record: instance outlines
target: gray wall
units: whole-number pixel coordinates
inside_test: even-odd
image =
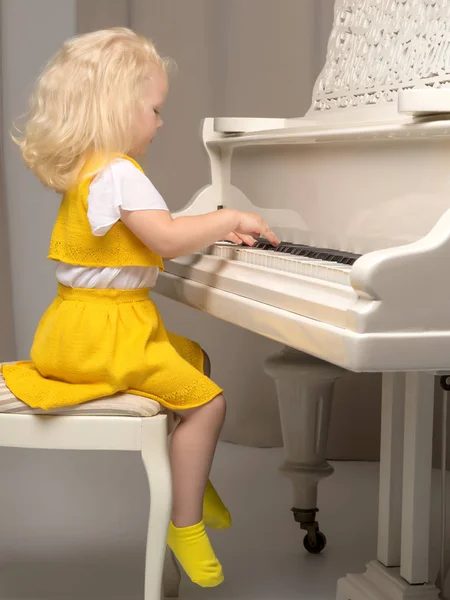
[[[10,253],[9,248],[9,239],[7,225],[6,207],[4,189],[3,161],[2,138],[0,137],[0,255],[2,258],[0,261],[0,361],[10,360],[15,358],[15,343],[13,321],[13,309],[11,285]],[[0,116],[2,107],[1,104],[2,89],[1,66],[0,64]],[[0,119],[0,136],[3,124]],[[1,29],[0,31],[0,48],[1,46]]]

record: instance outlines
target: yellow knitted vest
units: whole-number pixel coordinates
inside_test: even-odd
[[[87,201],[92,175],[94,163],[90,162],[83,171],[76,185],[64,194],[52,234],[48,258],[70,264],[88,267],[156,266],[163,271],[163,262],[160,256],[150,250],[120,221],[113,225],[111,229],[103,236],[93,236],[87,215]],[[142,171],[140,165],[128,156],[122,155],[117,155],[131,162]]]

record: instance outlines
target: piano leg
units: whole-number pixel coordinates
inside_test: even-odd
[[[438,588],[429,581],[429,556],[432,455],[434,394],[434,376],[430,374],[410,373],[403,375],[385,375],[383,382],[378,538],[378,559],[369,563],[364,574],[357,575],[349,574],[337,582],[337,600],[405,600],[412,597],[416,600],[436,600],[440,594]]]
[[[292,510],[295,519],[307,533],[304,539],[304,546],[310,553],[320,553],[326,545],[326,538],[320,531],[316,520],[317,506],[317,491],[320,480],[332,474],[334,470],[325,459],[328,432],[333,391],[335,381],[344,371],[338,367],[289,348],[286,348],[281,352],[268,358],[265,363],[265,372],[275,381],[278,398],[285,455],[285,460],[280,470],[292,480],[294,501]]]
[[[402,491],[403,469],[404,426],[405,400],[405,374],[400,373],[383,374],[382,385],[381,435],[378,516],[378,546],[377,559],[386,567],[400,567],[401,545]]]

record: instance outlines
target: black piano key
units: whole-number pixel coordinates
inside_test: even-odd
[[[294,244],[290,242],[283,241],[276,247],[273,246],[263,238],[258,238],[253,246],[249,247],[242,244],[247,250],[257,249],[268,250],[285,254],[290,254],[296,256],[303,256],[307,258],[311,258],[343,264],[352,265],[361,255],[344,251],[326,248],[319,248],[301,244]]]

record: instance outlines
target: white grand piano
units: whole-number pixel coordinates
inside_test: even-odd
[[[337,583],[339,600],[419,598],[436,598],[439,591],[429,577],[429,535],[434,377],[450,371],[450,69],[450,0],[336,0],[334,24],[329,40],[326,63],[315,84],[311,108],[303,119],[206,118],[203,128],[203,142],[211,162],[211,184],[202,189],[179,215],[194,215],[229,207],[261,213],[284,243],[278,249],[269,248],[263,243],[252,249],[220,243],[199,253],[169,261],[156,289],[158,293],[280,342],[286,350],[268,359],[264,369],[276,381],[286,458],[282,468],[294,484],[294,517],[307,532],[304,545],[311,552],[320,552],[327,543],[316,522],[318,481],[333,472],[324,457],[334,381],[346,370],[383,373],[382,424],[378,555],[363,575],[348,575]]]

